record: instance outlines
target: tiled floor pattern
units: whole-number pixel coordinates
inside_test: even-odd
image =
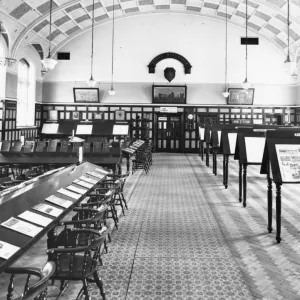
[[[194,173],[185,155],[161,154],[156,154],[149,175],[141,176],[130,201],[130,209],[125,217],[121,221],[120,228],[113,237],[113,241],[109,246],[109,253],[103,257],[104,265],[99,270],[105,283],[105,287],[108,299],[150,299],[169,300],[182,299],[198,299],[213,300],[224,299],[249,300],[253,298],[229,249],[214,217],[202,193]],[[99,299],[97,289],[93,287],[94,299]]]
[[[198,155],[187,155],[190,164],[217,220],[226,240],[248,283],[252,292],[256,299],[273,300],[300,300],[300,238],[299,234],[300,228],[300,216],[299,185],[282,185],[282,242],[278,245],[275,240],[276,228],[275,217],[276,213],[273,209],[273,233],[269,234],[267,230],[267,184],[265,175],[259,175],[260,166],[248,166],[248,195],[247,207],[243,209],[242,204],[238,202],[238,163],[230,156],[229,171],[229,186],[227,190],[223,187],[222,166],[222,156],[218,156],[218,176],[213,176],[211,167],[207,168]],[[275,187],[273,187],[273,207],[275,207]]]

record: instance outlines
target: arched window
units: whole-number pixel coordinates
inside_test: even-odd
[[[21,59],[18,64],[18,86],[17,95],[18,99],[17,106],[17,127],[24,126],[30,126],[34,125],[34,115],[35,95],[34,90],[35,88],[33,71],[29,64],[25,59]]]

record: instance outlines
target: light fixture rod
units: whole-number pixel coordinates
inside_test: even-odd
[[[246,78],[245,78],[247,81],[247,77],[248,67],[247,65],[248,61],[247,63],[248,57],[248,1],[246,0]]]
[[[113,0],[113,16],[112,33],[112,60],[111,64],[112,62],[111,69],[112,67],[111,82],[111,87],[113,90],[113,83],[114,67],[114,38],[115,16],[115,1]]]
[[[95,7],[94,3],[95,1],[93,0],[93,5],[92,20],[92,37],[91,52],[91,79],[93,79],[93,64],[94,48],[94,5]]]
[[[226,18],[225,35],[225,89],[227,92],[227,72],[228,64],[227,66],[228,57],[228,53],[227,55],[228,49],[228,40],[227,42],[228,36],[228,30],[227,25],[228,27],[227,20],[228,22],[227,15],[227,0],[226,1]]]
[[[287,3],[288,7],[287,8],[287,32],[288,36],[287,40],[288,44],[287,56],[289,59],[290,55],[290,48],[289,50],[290,44],[290,29],[289,31],[290,27],[290,1],[288,0]]]
[[[50,0],[50,15],[49,20],[50,24],[49,29],[49,45],[48,56],[50,59],[51,55],[51,41],[52,25],[52,0]]]

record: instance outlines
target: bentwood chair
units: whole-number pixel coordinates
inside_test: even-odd
[[[5,271],[5,273],[11,274],[10,282],[9,282],[7,298],[8,300],[13,299],[14,293],[14,288],[15,290],[14,284],[15,276],[22,275],[27,276],[25,281],[24,290],[22,296],[18,297],[13,300],[42,300],[47,299],[47,291],[48,281],[50,277],[54,274],[55,270],[55,262],[47,262],[45,266],[42,270],[37,268],[27,267],[8,267]],[[30,285],[30,283],[32,277],[36,277],[39,279]]]
[[[101,248],[106,237],[102,235],[97,230],[85,229],[71,229],[69,234],[73,241],[73,245],[69,244],[69,247],[53,248],[47,251],[50,262],[53,261],[56,263],[56,269],[54,273],[51,277],[52,280],[61,280],[59,297],[62,295],[68,286],[69,281],[81,281],[83,285],[76,299],[78,299],[83,295],[85,296],[85,300],[92,300],[88,288],[88,282],[96,283],[100,291],[103,300],[105,300],[105,294],[102,281],[99,276],[98,271],[98,260]],[[79,245],[78,241],[82,241],[82,234],[85,241],[86,241],[85,246]]]

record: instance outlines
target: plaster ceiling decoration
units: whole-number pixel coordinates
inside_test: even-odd
[[[21,27],[15,40],[12,49],[12,55],[23,44],[27,44],[32,42],[41,44],[42,46],[47,45],[49,39],[52,43],[55,52],[68,41],[85,31],[91,29],[92,4],[93,0],[53,0],[53,23],[52,34],[49,36],[49,16],[50,0],[0,0],[0,14],[3,13],[14,21],[16,29]],[[146,13],[173,12],[180,12],[225,20],[226,16],[225,10],[226,0],[115,0],[115,18],[126,16]],[[250,35],[255,36],[259,35],[265,38],[278,48],[284,54],[286,54],[287,48],[287,27],[286,23],[287,7],[287,0],[248,0],[248,22]],[[300,43],[300,0],[291,0],[290,9],[291,22],[290,29],[290,44],[291,54],[298,56]],[[245,27],[245,4],[246,0],[227,0],[228,8],[228,20],[235,25]],[[95,0],[95,26],[112,19],[113,0]]]

